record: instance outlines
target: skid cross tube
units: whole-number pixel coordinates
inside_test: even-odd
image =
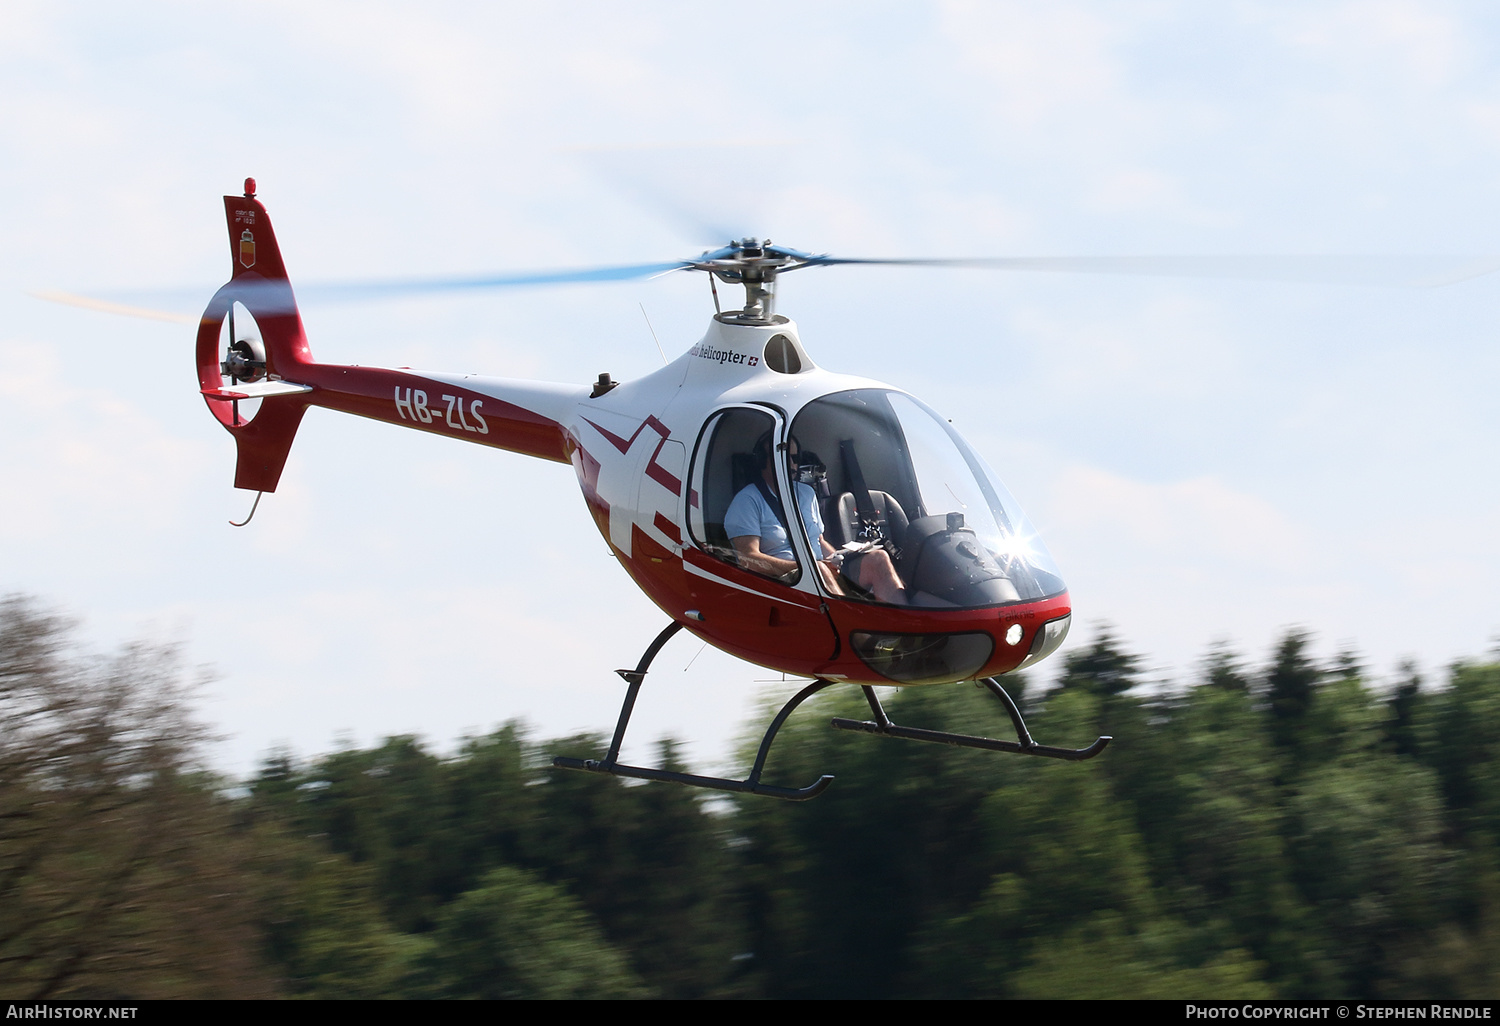
[[[871,686],[861,686],[874,717],[875,721],[861,721],[839,718],[832,719],[832,726],[837,729],[863,732],[883,736],[939,743],[956,746],[1008,752],[1073,761],[1088,760],[1101,753],[1111,740],[1111,736],[1101,736],[1087,748],[1075,750],[1042,745],[1032,739],[1019,709],[1015,702],[994,678],[974,682],[997,696],[1006,707],[1018,738],[1015,742],[902,726],[892,723]]]
[[[747,793],[793,801],[806,801],[822,793],[833,780],[833,775],[824,775],[807,787],[798,789],[762,784],[760,779],[772,742],[789,715],[806,699],[833,682],[816,678],[785,704],[767,729],[749,777],[741,781],[620,764],[617,760],[622,741],[638,694],[650,664],[661,649],[684,625],[674,621],[660,633],[646,651],[635,669],[615,671],[629,684],[607,755],[603,760],[581,759],[557,755],[552,762],[555,767],[739,793]]]

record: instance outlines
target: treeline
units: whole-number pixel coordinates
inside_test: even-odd
[[[838,780],[810,804],[715,798],[667,784],[638,785],[550,768],[551,753],[603,752],[601,737],[536,742],[513,723],[442,758],[410,736],[310,759],[274,752],[250,782],[216,780],[196,762],[206,732],[192,719],[191,684],[167,651],[135,647],[107,660],[80,654],[66,622],[19,598],[0,603],[0,997],[112,997],[1495,997],[1500,966],[1500,665],[1458,664],[1440,686],[1424,686],[1414,673],[1378,690],[1352,655],[1315,662],[1306,632],[1289,631],[1260,668],[1217,646],[1193,686],[1142,688],[1142,663],[1107,632],[1068,653],[1051,687],[1017,680],[1034,734],[1048,744],[1081,745],[1106,732],[1117,740],[1093,763],[1073,764],[832,732],[829,715],[868,716],[856,690],[799,709],[773,749],[766,780],[799,786],[827,771]],[[970,686],[902,690],[886,704],[896,722],[1005,737],[1009,723],[995,699]],[[661,764],[680,762],[666,741]]]

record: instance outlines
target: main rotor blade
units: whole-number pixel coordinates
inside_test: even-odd
[[[767,153],[791,151],[799,146],[798,140],[761,138],[684,143],[660,143],[640,142],[624,145],[575,147],[565,151],[598,180],[630,197],[641,209],[676,227],[689,240],[703,245],[752,234],[755,224],[764,223],[765,191],[760,189],[723,189],[726,169],[749,169],[763,167]]]
[[[194,324],[198,322],[198,318],[187,314],[160,310],[97,299],[60,291],[33,291],[28,294],[38,298],[67,305],[119,315],[177,323]]]
[[[1500,256],[1486,255],[1395,256],[1391,255],[1219,255],[1185,256],[1159,255],[1028,257],[957,259],[866,259],[807,254],[777,246],[767,248],[801,261],[801,266],[868,265],[948,267],[1051,273],[1113,274],[1121,275],[1421,287],[1436,287],[1461,282],[1500,271]]]
[[[643,264],[619,265],[559,271],[523,272],[496,275],[382,280],[375,281],[297,285],[298,295],[310,300],[331,301],[473,291],[554,284],[620,281],[648,278],[690,266],[686,261],[674,261]]]
[[[295,289],[298,300],[316,302],[344,302],[558,284],[621,281],[648,278],[691,266],[690,262],[674,261],[645,264],[617,265],[559,271],[521,272],[495,275],[298,284]],[[183,323],[198,323],[198,316],[155,307],[175,307],[182,311],[201,305],[212,292],[211,288],[179,289],[164,290],[139,290],[115,295],[110,298],[84,296],[60,291],[32,291],[35,298],[116,314]],[[244,297],[259,291],[259,308],[267,312],[292,310],[292,292],[287,282],[248,277],[236,282],[236,291]],[[714,253],[720,257],[733,251],[726,249]]]
[[[1093,274],[1430,288],[1459,283],[1500,271],[1500,255],[1397,256],[1393,255],[1148,255],[975,258],[852,258],[808,253],[776,245],[766,245],[764,250],[797,261],[782,272],[817,266],[844,265],[967,268],[1022,272]],[[638,280],[692,268],[697,264],[732,258],[741,248],[732,244],[688,260],[534,272],[298,285],[296,291],[301,299],[316,302],[342,302],[559,284]],[[198,317],[185,312],[203,302],[205,289],[134,291],[105,298],[55,291],[32,291],[37,298],[116,314],[195,324]],[[246,278],[235,284],[243,294],[262,288],[271,295],[260,297],[266,310],[291,307],[291,290],[286,282]]]

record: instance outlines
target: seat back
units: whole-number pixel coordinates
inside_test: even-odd
[[[899,502],[886,491],[871,490],[869,494],[883,536],[899,549],[903,545],[909,520]],[[838,499],[829,526],[842,535],[837,539],[829,538],[837,545],[859,540],[861,525],[857,501],[852,492],[844,492]]]

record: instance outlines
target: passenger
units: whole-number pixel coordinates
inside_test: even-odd
[[[794,575],[798,564],[787,533],[788,520],[780,499],[774,461],[772,437],[769,431],[758,440],[751,452],[762,477],[746,485],[733,499],[725,515],[724,527],[742,566],[770,576],[785,579]],[[816,565],[824,585],[831,594],[842,596],[846,594],[838,579],[839,571],[885,604],[905,604],[908,596],[887,552],[882,547],[851,555],[835,549],[823,536],[824,526],[813,487],[798,481],[794,487],[798,507],[812,549],[821,555]],[[801,447],[794,436],[789,443],[788,454],[795,467]]]

